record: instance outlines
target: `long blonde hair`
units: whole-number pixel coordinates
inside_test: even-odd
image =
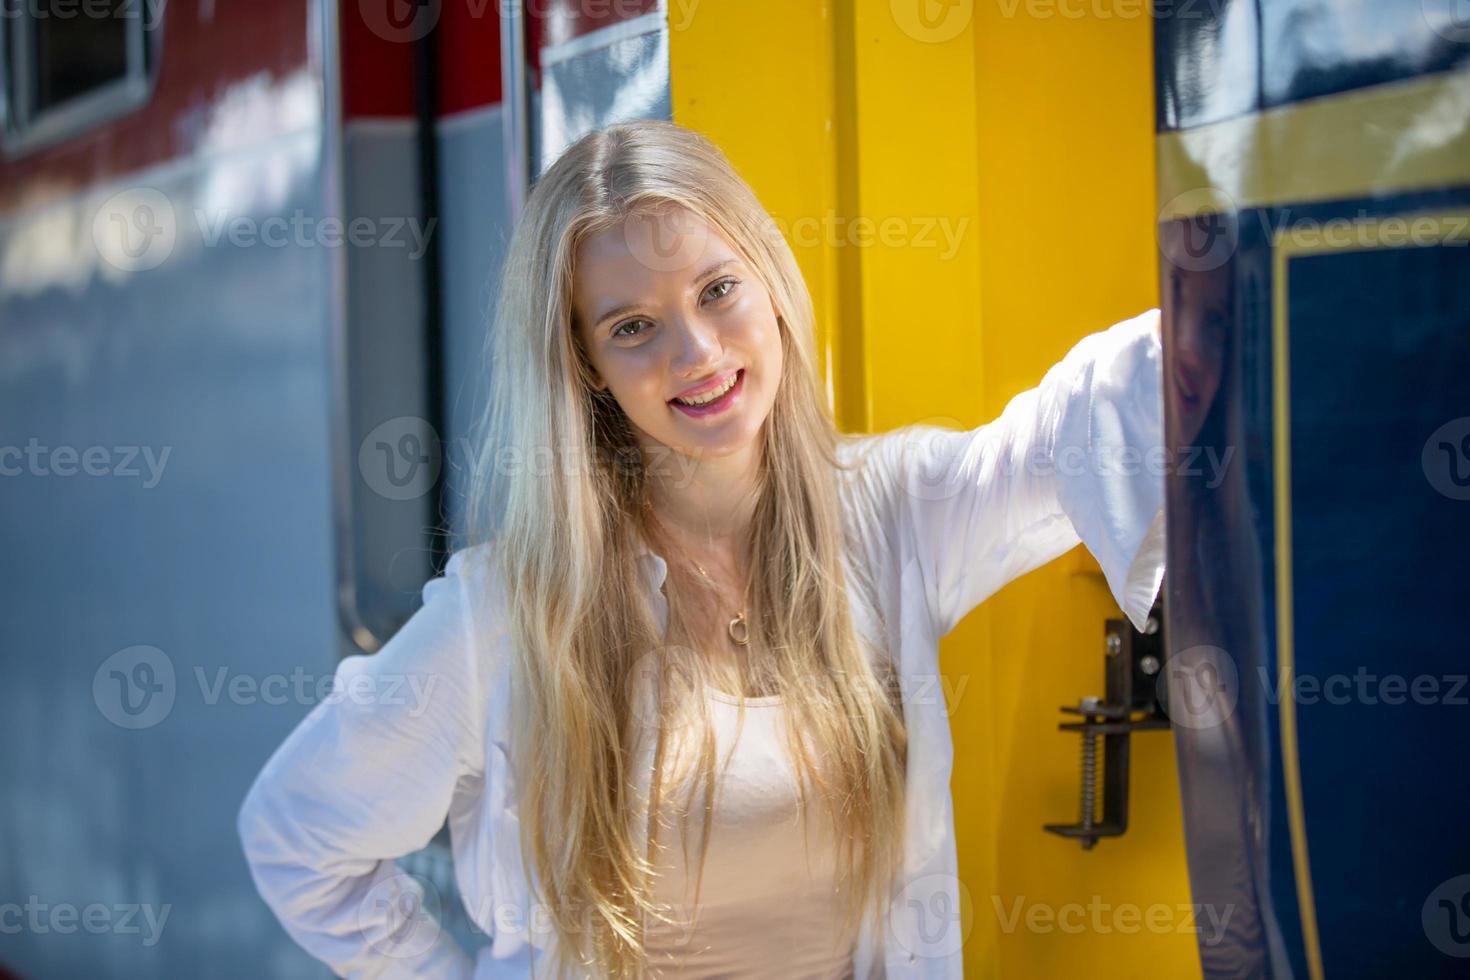
[[[648,476],[628,419],[614,399],[595,390],[575,329],[571,299],[574,257],[585,237],[637,215],[683,205],[714,227],[761,278],[775,305],[786,360],[774,405],[762,429],[762,462],[746,558],[753,570],[749,609],[753,648],[769,652],[741,683],[784,695],[792,757],[803,797],[811,784],[831,810],[848,925],[854,935],[865,912],[885,908],[901,854],[906,736],[893,667],[885,652],[866,643],[852,621],[847,594],[856,581],[876,610],[870,577],[849,561],[853,530],[839,502],[837,432],[818,380],[811,300],[794,257],[756,196],[709,139],[670,123],[644,121],[611,126],[576,141],[536,183],[510,242],[488,344],[490,389],[465,509],[470,540],[495,540],[512,648],[513,767],[518,789],[522,852],[557,934],[557,977],[573,962],[604,977],[633,977],[647,972],[644,926],[666,912],[652,900],[653,861],[636,844],[635,824],[646,802],[650,829],[658,809],[658,776],[647,802],[637,793],[639,762],[651,737],[661,759],[676,701],[672,676],[701,678],[701,658],[665,642],[640,546],[657,538],[645,512]],[[669,629],[688,620],[678,557],[667,547]],[[652,726],[633,682],[651,662],[659,681]],[[706,788],[713,783],[714,761],[707,715],[698,770]]]

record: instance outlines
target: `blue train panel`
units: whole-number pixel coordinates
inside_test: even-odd
[[[1445,977],[1470,975],[1470,838],[1462,830],[1470,792],[1459,774],[1470,718],[1470,296],[1470,153],[1463,112],[1447,111],[1470,93],[1470,27],[1432,4],[1287,3],[1217,5],[1200,17],[1159,19],[1156,38],[1167,435],[1176,459],[1197,461],[1169,477],[1168,693],[1178,752],[1193,900],[1230,916],[1220,941],[1200,944],[1204,977]]]

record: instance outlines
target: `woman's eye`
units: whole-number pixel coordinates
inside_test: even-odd
[[[707,287],[705,294],[711,301],[717,301],[728,297],[740,281],[735,278],[727,278],[716,282]],[[618,339],[626,339],[635,338],[646,330],[632,329],[639,324],[650,324],[646,319],[638,318],[625,321],[613,327],[611,331],[611,337]]]
[[[638,336],[638,332],[624,332],[624,328],[632,326],[636,324],[646,324],[648,321],[641,319],[633,319],[621,323],[613,327],[612,336],[616,338],[625,338]]]
[[[716,282],[710,286],[706,292],[714,300],[719,300],[729,295],[738,283],[738,279],[728,278]],[[727,289],[710,295],[714,291],[720,289],[720,287],[728,287]]]

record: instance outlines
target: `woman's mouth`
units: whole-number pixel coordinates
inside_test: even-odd
[[[671,406],[692,417],[703,417],[722,413],[732,407],[743,390],[744,368],[735,371],[732,380],[727,380],[719,387],[685,399],[674,398],[668,402]]]
[[[1174,366],[1174,372],[1176,389],[1182,398],[1186,401],[1192,402],[1198,398],[1198,383],[1193,372],[1176,359]]]

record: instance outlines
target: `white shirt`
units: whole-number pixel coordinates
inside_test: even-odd
[[[317,704],[266,763],[242,804],[237,829],[258,890],[295,941],[343,977],[526,978],[532,954],[556,942],[545,913],[532,909],[520,853],[516,793],[509,767],[507,634],[494,567],[482,543],[452,554],[444,574],[423,586],[424,605],[376,655],[345,657],[336,670],[340,694]],[[916,427],[855,439],[842,450],[873,449],[857,477],[842,484],[843,504],[859,528],[867,562],[883,599],[887,647],[897,662],[909,742],[903,869],[880,930],[863,928],[853,957],[857,978],[961,978],[963,947],[950,780],[954,750],[938,667],[938,642],[972,609],[1012,580],[1083,543],[1099,562],[1111,592],[1130,620],[1142,630],[1164,572],[1162,370],[1157,308],[1081,339],[1034,387],[1013,397],[996,421],[965,432]],[[493,939],[473,960],[418,907],[422,887],[392,861],[427,845],[448,814],[456,877],[469,917]],[[652,600],[666,623],[663,558],[645,548],[642,556]],[[871,611],[855,601],[852,614],[859,629],[876,630]]]

